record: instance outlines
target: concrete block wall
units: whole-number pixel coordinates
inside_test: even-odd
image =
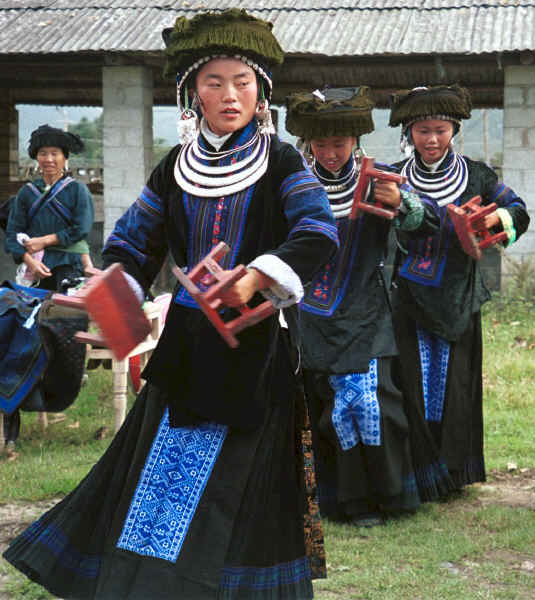
[[[526,202],[531,218],[531,223],[530,227],[520,240],[506,250],[506,256],[519,260],[530,258],[535,261],[535,65],[520,65],[505,67],[504,102],[503,181],[509,186]],[[507,273],[507,259],[503,264],[503,271]]]
[[[104,190],[104,216],[103,241],[105,242],[116,221],[135,200],[141,191],[150,173],[152,158],[153,132],[152,127],[153,92],[152,71],[146,67],[128,66],[103,67],[103,108],[104,130],[103,144]]]

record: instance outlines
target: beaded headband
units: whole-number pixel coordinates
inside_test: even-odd
[[[200,58],[196,61],[182,74],[177,74],[177,103],[180,107],[186,104],[186,99],[180,97],[183,92],[183,87],[185,83],[192,74],[201,67],[212,60],[226,58],[233,58],[241,61],[245,64],[253,69],[268,85],[268,99],[271,99],[272,85],[271,73],[247,56],[241,55],[236,55],[232,56],[221,54],[216,55],[210,55]]]

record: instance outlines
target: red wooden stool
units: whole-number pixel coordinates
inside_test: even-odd
[[[94,274],[75,295],[71,296],[55,293],[52,297],[52,301],[56,304],[83,310],[87,312],[91,320],[96,323],[100,330],[101,335],[92,334],[87,332],[78,332],[74,338],[83,343],[110,348],[117,360],[121,360],[150,334],[151,330],[151,325],[140,305],[139,301],[123,274],[123,267],[117,263],[112,265],[103,271],[93,270]]]
[[[235,308],[242,314],[231,321],[224,322],[217,311],[225,305],[220,297],[223,292],[229,288],[247,273],[247,268],[242,264],[229,271],[224,271],[219,264],[220,259],[231,249],[223,242],[219,242],[187,275],[175,266],[173,272],[179,281],[193,298],[203,312],[226,342],[232,348],[236,348],[239,344],[235,334],[275,313],[276,309],[271,302],[267,300],[252,310],[246,303]]]
[[[478,195],[474,197],[467,202],[460,206],[449,204],[447,210],[462,247],[465,252],[478,261],[482,255],[482,250],[503,241],[507,240],[507,234],[503,231],[496,234],[491,234],[482,224],[484,217],[495,211],[497,207],[496,202],[485,206],[481,206],[482,197]]]
[[[388,208],[378,202],[373,203],[365,201],[369,183],[371,178],[388,181],[392,181],[401,184],[406,182],[407,178],[399,174],[380,170],[374,167],[374,158],[370,157],[363,157],[360,164],[360,169],[354,194],[354,198],[351,213],[349,219],[354,220],[359,217],[361,212],[367,212],[386,219],[392,220],[398,213],[398,209]]]

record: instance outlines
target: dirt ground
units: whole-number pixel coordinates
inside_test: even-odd
[[[482,492],[478,499],[484,504],[497,504],[515,507],[527,508],[535,511],[535,468],[530,469],[516,469],[510,472],[505,473],[501,472],[490,472],[487,477],[488,481],[477,486]]]
[[[38,518],[41,514],[52,507],[61,498],[57,498],[35,503],[5,504],[0,504],[0,554],[4,551],[11,541],[20,533],[32,522]],[[0,600],[11,600],[11,597],[6,595],[3,591],[5,575],[0,571]]]
[[[486,483],[476,485],[480,492],[477,497],[476,503],[484,505],[497,504],[514,507],[528,508],[535,511],[535,468],[530,469],[516,469],[510,472],[490,472]],[[8,544],[32,522],[61,499],[57,498],[35,503],[0,504],[0,555],[8,545]],[[10,600],[2,592],[3,586],[2,576],[0,572],[0,600]]]

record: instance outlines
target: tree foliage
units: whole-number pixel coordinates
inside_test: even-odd
[[[85,148],[83,152],[73,157],[77,163],[89,162],[93,164],[96,162],[102,163],[103,159],[103,148],[102,144],[103,134],[103,113],[96,118],[90,121],[87,117],[82,117],[78,123],[69,126],[69,131],[80,136],[85,144]],[[156,165],[165,155],[170,150],[171,146],[167,145],[165,138],[155,138],[153,141],[153,165]]]
[[[91,121],[87,117],[83,116],[78,123],[73,125],[69,125],[69,131],[80,136],[84,142],[85,148],[83,152],[78,155],[79,159],[86,159],[102,161],[103,155],[102,143],[103,133],[103,113]]]

